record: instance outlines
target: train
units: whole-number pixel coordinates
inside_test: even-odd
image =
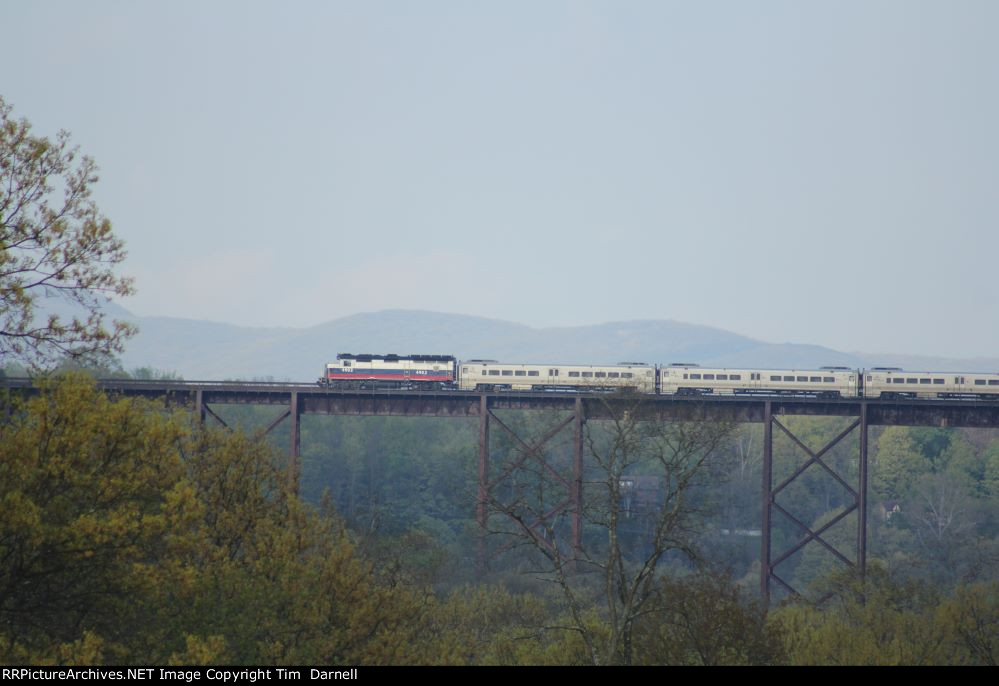
[[[438,354],[416,355],[339,353],[335,362],[326,363],[318,384],[329,389],[415,389],[479,391],[615,392],[686,396],[787,396],[823,398],[944,399],[999,400],[999,373],[974,373],[914,372],[895,367],[856,369],[840,366],[824,366],[817,369],[741,369],[706,367],[693,363],[650,364],[642,362],[622,362],[614,365],[544,364],[504,363],[488,359],[459,360],[455,356]]]

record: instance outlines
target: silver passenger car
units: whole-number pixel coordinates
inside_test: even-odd
[[[651,365],[636,363],[624,363],[617,365],[575,365],[509,364],[488,360],[468,360],[461,363],[459,374],[459,389],[464,390],[517,390],[578,391],[597,392],[632,391],[651,394],[656,392],[656,369]]]
[[[708,368],[687,364],[675,364],[660,367],[660,390],[661,394],[692,395],[791,395],[809,397],[858,397],[858,371],[838,368],[776,370]]]
[[[897,368],[877,368],[865,371],[864,388],[864,396],[870,398],[917,398],[932,399],[943,398],[966,399],[999,399],[999,374],[970,373],[958,372],[953,373],[908,371]]]

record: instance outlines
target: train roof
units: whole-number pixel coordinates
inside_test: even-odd
[[[362,354],[338,353],[336,359],[341,360],[371,361],[376,360],[401,361],[442,362],[456,361],[456,358],[452,355],[426,354],[411,354],[407,355],[363,353]]]

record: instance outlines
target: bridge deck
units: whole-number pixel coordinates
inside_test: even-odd
[[[290,405],[294,396],[299,414],[460,417],[479,417],[481,409],[558,410],[572,412],[577,398],[582,399],[587,419],[599,419],[608,415],[608,408],[616,403],[635,403],[634,397],[623,398],[614,394],[555,392],[480,392],[449,390],[331,390],[307,383],[210,381],[147,381],[107,379],[97,381],[100,388],[110,393],[133,397],[164,398],[169,404],[261,404]],[[862,407],[866,406],[868,424],[949,427],[999,427],[999,401],[840,398],[828,399],[787,396],[650,396],[642,396],[642,407],[653,416],[665,419],[763,422],[767,402],[773,415],[860,416]],[[35,390],[31,379],[10,378],[0,382],[0,388]]]

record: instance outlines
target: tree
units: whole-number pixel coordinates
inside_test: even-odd
[[[993,440],[988,446],[983,457],[984,464],[983,473],[983,489],[988,497],[999,498],[999,440]]]
[[[870,564],[865,577],[853,569],[837,571],[826,579],[824,591],[829,600],[820,607],[803,600],[779,608],[770,616],[782,629],[790,663],[794,665],[922,665],[945,664],[953,659],[947,628],[935,618],[941,597],[932,585],[920,581],[901,579],[891,570],[878,564]]]
[[[955,645],[951,648],[955,656],[954,663],[996,666],[999,662],[999,583],[992,583],[956,587],[954,596],[941,605],[937,614],[937,621],[948,630]]]
[[[8,421],[0,423],[0,618],[0,663],[226,664],[392,664],[453,662],[453,647],[425,628],[433,621],[434,601],[428,593],[387,578],[362,557],[339,520],[306,504],[289,491],[279,466],[284,460],[266,444],[236,432],[198,427],[185,413],[167,413],[151,401],[106,397],[88,377],[78,374],[46,380],[41,393],[11,408]]]
[[[716,422],[663,422],[644,398],[620,395],[601,403],[602,421],[587,421],[585,440],[589,462],[584,479],[583,517],[588,532],[581,551],[569,550],[561,541],[565,536],[565,518],[551,518],[552,493],[561,487],[552,470],[525,462],[525,477],[512,501],[491,496],[490,508],[515,526],[504,532],[538,553],[541,577],[554,584],[565,605],[566,619],[561,628],[577,634],[583,644],[587,661],[594,664],[633,664],[635,653],[633,640],[638,622],[650,610],[667,556],[674,552],[684,559],[697,558],[695,539],[700,516],[704,513],[704,502],[698,499],[698,485],[708,475],[707,462],[730,434],[733,425]]]
[[[0,97],[0,366],[17,359],[37,368],[62,358],[99,359],[121,352],[124,340],[135,332],[131,324],[115,321],[106,329],[102,307],[105,297],[130,295],[133,291],[132,280],[115,274],[115,268],[126,256],[123,242],[112,233],[110,221],[100,213],[91,196],[98,178],[95,162],[70,145],[69,134],[63,130],[52,140],[32,135],[29,122],[11,118],[12,107]],[[41,301],[50,297],[80,312],[67,321],[61,315],[40,313]]]
[[[0,662],[38,662],[52,659],[55,652],[78,641],[115,640],[132,628],[122,619],[131,614],[137,581],[136,566],[159,548],[158,541],[166,533],[161,515],[166,492],[183,474],[174,445],[183,432],[174,419],[146,411],[144,402],[111,401],[80,375],[75,380],[44,387],[41,395],[14,409],[7,422],[0,423],[0,549]]]
[[[766,613],[759,603],[746,598],[728,576],[703,569],[691,574],[677,578],[665,577],[659,581],[656,595],[650,602],[651,612],[646,613],[638,624],[635,640],[637,661],[644,664],[690,665],[750,665],[781,664],[786,658],[781,627],[767,622]]]
[[[933,465],[919,450],[907,427],[893,426],[885,429],[877,442],[875,456],[871,476],[871,486],[874,493],[884,500],[902,500],[910,496],[913,488],[920,477],[931,472]]]

